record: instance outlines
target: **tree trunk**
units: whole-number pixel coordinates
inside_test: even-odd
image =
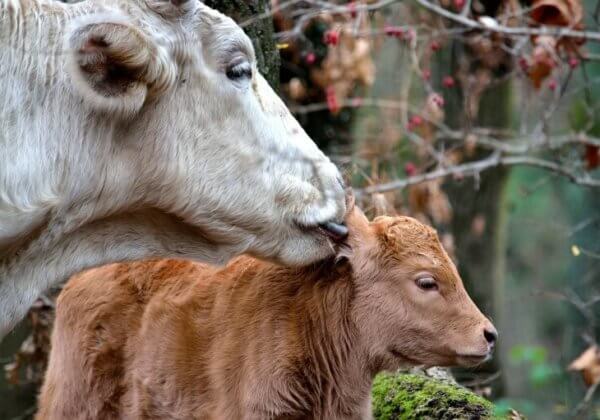
[[[505,193],[509,172],[507,168],[495,168],[482,173],[478,179],[469,179],[461,184],[453,183],[448,189],[450,199],[454,212],[452,223],[452,231],[454,235],[460,272],[471,294],[484,313],[492,318],[499,331],[508,331],[503,327],[504,289],[505,285],[504,278],[506,270],[505,257],[507,243],[506,232],[507,209],[505,203]],[[482,98],[478,121],[480,126],[500,128],[506,128],[510,120],[510,86],[504,85],[492,89]],[[500,370],[500,366],[505,362],[500,355],[507,354],[507,349],[503,349],[500,339],[495,359],[488,368],[492,372]],[[477,234],[473,224],[482,223],[484,228],[482,234]],[[501,392],[503,386],[501,378],[494,386],[495,392]],[[480,151],[477,158],[483,157]]]

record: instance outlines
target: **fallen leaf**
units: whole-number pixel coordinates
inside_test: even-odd
[[[573,30],[582,30],[584,26],[583,23],[583,8],[581,0],[533,0],[530,17],[537,24],[542,25],[566,27]],[[574,53],[578,52],[578,47],[585,42],[585,38],[561,37],[558,41],[558,47],[570,51]],[[532,37],[535,44],[536,37]]]
[[[303,99],[307,96],[306,88],[303,83],[299,78],[295,77],[296,78],[292,78],[288,84],[288,90],[290,98],[295,101],[299,101]]]
[[[375,193],[372,197],[372,204],[374,211],[374,217],[383,216],[395,216],[398,214],[392,203],[388,200],[384,194],[379,193]]]
[[[411,186],[408,193],[410,209],[413,213],[431,217],[436,224],[448,223],[451,219],[452,215],[452,209],[449,200],[447,196],[441,187],[442,183],[442,179],[438,179]]]
[[[480,237],[485,233],[486,223],[486,219],[484,215],[480,214],[477,214],[473,219],[471,225],[471,231],[475,237]]]
[[[339,16],[340,20],[336,22],[336,28],[335,37],[330,30],[327,39],[328,49],[327,56],[321,61],[319,66],[311,66],[310,79],[328,95],[327,100],[329,108],[335,113],[339,110],[337,104],[345,101],[351,94],[356,86],[371,86],[375,80],[375,66],[371,56],[373,46],[371,41],[354,35],[355,29],[366,30],[369,19],[365,19],[359,28],[355,28],[355,20],[348,20],[347,17]],[[326,90],[334,90],[335,95]]]
[[[556,41],[553,37],[547,36],[540,36],[535,39],[535,44],[528,70],[528,75],[534,86],[537,90],[541,87],[543,82],[552,72],[556,65]]]
[[[530,14],[530,18],[537,23],[542,25],[563,26],[575,29],[581,29],[583,18],[583,8],[580,0],[533,0]]]
[[[592,345],[568,366],[568,369],[572,371],[577,371],[581,372],[585,383],[588,387],[600,382],[600,348],[596,345]]]

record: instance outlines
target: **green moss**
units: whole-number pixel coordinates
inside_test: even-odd
[[[467,419],[471,420],[482,419],[494,419],[494,407],[492,403],[462,387],[446,381],[413,374],[381,374],[376,377],[372,388],[373,410],[374,418],[378,420],[434,420]]]

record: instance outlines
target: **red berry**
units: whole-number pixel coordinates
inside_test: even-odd
[[[570,57],[568,61],[568,63],[571,69],[574,69],[578,67],[580,62],[579,62],[578,58],[574,57]]]
[[[423,124],[423,118],[419,115],[413,115],[409,120],[407,127],[409,131],[413,131],[416,128]]]
[[[335,114],[340,111],[340,107],[335,90],[333,86],[328,86],[326,90],[326,96],[327,104],[328,108],[331,113]]]
[[[328,30],[327,32],[326,30],[324,37],[324,42],[328,45],[336,46],[339,43],[340,35],[338,31],[334,30]]]
[[[555,91],[557,89],[558,85],[558,83],[556,79],[551,79],[548,84],[548,88],[552,91]]]
[[[430,47],[431,51],[434,52],[439,51],[441,49],[441,45],[437,40],[436,42],[435,40],[431,42]]]
[[[422,79],[426,81],[430,80],[431,76],[431,71],[428,69],[424,69],[422,72]]]
[[[462,10],[465,5],[465,0],[453,0],[454,7],[459,10]]]
[[[350,14],[351,18],[353,18],[353,19],[357,17],[357,14],[356,3],[353,1],[347,5],[347,8]]]
[[[404,33],[403,29],[395,26],[385,25],[384,28],[384,33],[388,36],[392,37],[401,38],[403,37]]]
[[[591,170],[597,168],[600,164],[600,147],[591,144],[587,144],[585,148],[585,157],[587,169]]]
[[[416,165],[415,164],[411,162],[407,162],[405,165],[404,170],[407,176],[412,176],[416,175],[417,171]]]
[[[446,88],[451,88],[455,86],[455,80],[452,76],[448,75],[444,77],[442,81],[442,85]]]
[[[311,65],[315,63],[316,61],[316,54],[313,52],[308,52],[310,53],[306,54],[305,59],[306,64]]]
[[[524,57],[520,57],[518,61],[518,63],[520,67],[523,72],[527,72],[529,69],[529,64],[528,60]]]

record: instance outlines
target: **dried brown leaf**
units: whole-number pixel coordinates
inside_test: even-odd
[[[569,370],[581,372],[585,383],[589,387],[599,382],[600,382],[600,348],[596,345],[592,345],[577,358],[568,366]]]
[[[412,213],[425,215],[431,217],[436,224],[448,223],[451,219],[452,215],[452,209],[447,196],[441,188],[442,179],[439,179],[412,186],[409,190],[409,205]]]
[[[532,9],[530,13],[530,18],[537,23],[543,25],[561,26],[568,27],[575,29],[581,29],[583,20],[583,7],[580,0],[534,0],[532,3]]]
[[[387,199],[385,195],[380,193],[372,194],[372,202],[374,217],[383,216],[394,216],[398,215],[398,214],[392,203]]]
[[[532,55],[531,63],[528,71],[528,75],[534,86],[537,90],[541,87],[543,82],[552,72],[556,64],[555,58],[557,54],[556,50],[557,46],[556,41],[552,36],[540,36],[535,39],[535,46]]]

